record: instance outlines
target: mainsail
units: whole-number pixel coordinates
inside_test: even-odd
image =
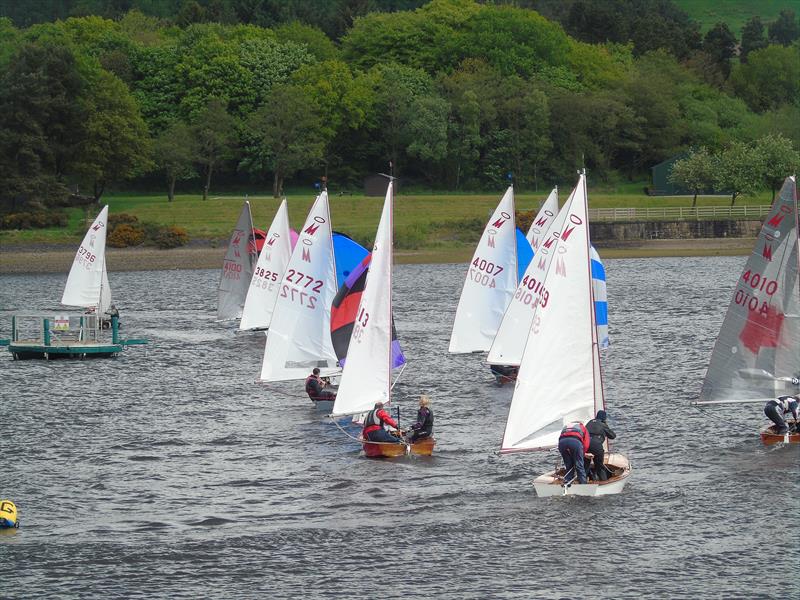
[[[798,244],[798,201],[796,177],[788,177],[763,224],[754,248],[737,283],[712,354],[698,403],[751,400],[764,401],[792,391],[790,379],[800,377],[800,292]]]
[[[105,253],[107,232],[108,206],[106,205],[91,225],[84,237],[74,259],[62,297],[61,303],[68,306],[95,308],[98,314],[104,314],[108,309],[111,302],[111,292],[106,271]]]
[[[557,187],[554,187],[533,220],[527,233],[526,238],[535,253],[538,252],[541,244],[545,239],[549,230],[559,211]]]
[[[541,301],[536,303],[533,322],[522,359],[500,452],[511,452],[556,446],[562,426],[573,421],[587,422],[604,403],[591,277],[587,200],[585,175],[581,175],[575,190],[565,206],[566,216],[561,229],[550,249],[553,255],[542,283]]]
[[[292,248],[287,206],[285,198],[281,203],[266,236],[263,247],[256,264],[246,296],[239,328],[243,330],[263,328],[268,328],[270,325],[281,282],[291,255]]]
[[[222,320],[229,320],[236,319],[241,317],[246,296],[252,277],[257,254],[253,237],[253,225],[249,202],[245,201],[235,228],[231,236],[224,260],[222,272],[218,289],[218,306],[217,319]]]
[[[361,297],[342,375],[332,414],[337,416],[360,413],[372,408],[377,401],[389,402],[390,398],[394,357],[392,349],[393,344],[392,301],[391,285],[392,273],[392,222],[393,182],[390,182],[387,189],[384,206],[376,236],[369,269]]]
[[[331,303],[336,293],[336,271],[327,191],[323,191],[317,198],[309,213],[292,254],[280,287],[273,314],[272,323],[267,335],[260,381],[279,381],[305,378],[314,367],[319,367],[323,376],[339,372],[336,356],[331,343],[330,328]]]
[[[456,312],[449,348],[450,353],[465,353],[489,350],[505,311],[517,286],[517,258],[513,187],[509,186],[486,226],[470,263]]]

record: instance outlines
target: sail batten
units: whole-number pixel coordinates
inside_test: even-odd
[[[798,206],[796,178],[788,177],[765,220],[754,247],[738,280],[714,347],[699,398],[699,403],[755,400],[792,392],[791,378],[800,376],[800,293],[798,242]]]

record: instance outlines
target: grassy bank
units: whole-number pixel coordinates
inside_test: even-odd
[[[395,245],[398,250],[430,251],[437,253],[461,250],[473,246],[502,193],[500,189],[495,194],[397,194],[395,206]],[[163,194],[112,194],[104,197],[103,202],[109,204],[111,214],[129,213],[143,222],[180,226],[187,230],[191,240],[206,240],[213,246],[225,245],[241,209],[243,196],[213,196],[204,202],[199,195],[181,195],[169,203]],[[382,198],[351,195],[338,196],[331,193],[331,218],[335,230],[345,233],[364,245],[370,245],[380,216]],[[66,228],[16,231],[0,231],[0,242],[5,248],[47,246],[71,246],[79,243],[92,219],[96,216],[97,207],[87,210],[70,208],[68,224]],[[641,185],[633,185],[614,191],[590,189],[590,208],[691,206],[692,197],[650,197],[643,194]],[[249,196],[255,226],[267,229],[281,201],[268,196]],[[300,228],[313,201],[313,193],[288,195],[289,214],[292,227]],[[537,194],[527,193],[516,195],[517,210],[536,210],[547,195],[547,190]],[[698,206],[727,206],[731,202],[726,196],[699,197]],[[737,204],[769,204],[771,197],[768,191],[757,196],[738,199]],[[560,193],[562,203],[566,200],[569,190]]]

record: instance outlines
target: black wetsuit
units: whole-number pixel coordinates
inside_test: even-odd
[[[586,424],[586,428],[590,435],[590,439],[589,452],[595,456],[593,460],[595,479],[602,481],[608,480],[608,471],[603,465],[605,449],[604,448],[604,443],[606,439],[615,439],[616,435],[608,426],[605,422],[596,418],[591,420]],[[586,462],[587,472],[589,471],[589,461],[587,458]]]
[[[432,434],[434,418],[432,411],[427,407],[421,407],[418,411],[417,418],[417,422],[411,426],[412,431],[408,437],[411,443],[423,438],[430,437]]]
[[[335,399],[335,394],[324,390],[320,380],[316,377],[312,375],[307,378],[305,388],[311,400],[317,401],[318,400],[331,400]]]

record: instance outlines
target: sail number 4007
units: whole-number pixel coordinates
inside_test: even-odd
[[[495,277],[504,270],[504,267],[479,257],[477,257],[473,260],[468,277],[478,284],[492,288],[496,288]]]

